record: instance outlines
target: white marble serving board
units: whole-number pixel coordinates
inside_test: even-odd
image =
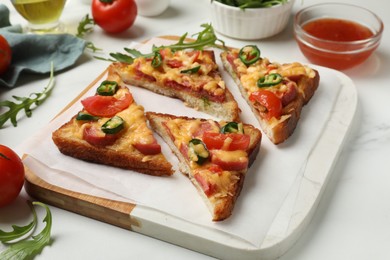
[[[172,207],[159,208],[150,204],[151,200],[140,203],[135,199],[137,205],[131,212],[131,219],[140,224],[131,229],[137,232],[148,235],[194,250],[220,258],[241,259],[250,258],[273,259],[283,254],[297,239],[309,222],[317,206],[324,191],[333,166],[342,147],[353,119],[357,105],[357,94],[353,82],[346,76],[340,72],[325,68],[312,66],[318,70],[321,76],[320,90],[316,94],[314,100],[304,107],[304,115],[293,136],[293,142],[287,141],[284,145],[277,148],[264,137],[262,145],[268,153],[276,152],[288,157],[287,161],[297,156],[290,152],[304,141],[303,128],[307,123],[308,119],[315,119],[313,123],[321,126],[317,137],[308,144],[308,153],[304,156],[299,168],[292,172],[287,186],[283,186],[283,197],[279,199],[280,203],[272,207],[273,214],[269,215],[266,224],[253,220],[249,226],[241,225],[240,221],[245,221],[245,212],[258,216],[265,215],[267,208],[263,208],[263,212],[253,206],[253,195],[259,195],[251,189],[251,195],[245,187],[238,202],[240,209],[236,209],[233,217],[221,224],[214,224],[210,222],[207,210],[203,210],[203,204],[198,205],[201,213],[192,220],[183,217],[182,212],[174,211]],[[128,202],[132,201],[133,197],[122,198],[120,193],[112,194],[111,189],[98,186],[94,178],[77,179],[80,172],[60,170],[61,178],[54,178],[52,172],[55,167],[49,168],[46,177],[34,162],[34,158],[43,163],[56,149],[48,137],[51,131],[63,123],[67,115],[64,113],[37,136],[32,137],[33,141],[26,145],[25,152],[30,155],[25,161],[26,165],[50,184],[82,193],[91,189],[90,195]],[[143,90],[134,89],[136,98],[146,104],[145,108],[158,111],[164,109],[173,113],[188,113],[193,116],[194,111],[183,107],[178,108],[177,102],[165,101],[164,108],[157,104],[161,97],[152,95]],[[243,111],[242,116],[243,120],[253,124],[257,123],[247,106],[235,90],[235,95]],[[319,102],[327,103],[327,96],[332,96],[332,100],[325,117],[322,115],[320,122],[315,118],[316,114],[311,109],[318,112]],[[54,159],[56,165],[65,161],[72,160],[68,165],[81,163],[58,153]],[[272,171],[272,167],[266,167],[267,172],[259,172],[260,168],[251,169],[251,174],[260,174],[260,179],[254,179],[258,185],[262,177]],[[65,112],[73,115],[80,107],[76,103]],[[272,180],[272,174],[269,188],[277,187],[278,178]],[[37,139],[44,146],[40,154],[36,147]],[[258,199],[272,201],[272,194]],[[232,80],[223,72],[224,78],[232,86]],[[257,225],[262,226],[259,233],[253,232]],[[106,166],[96,166],[104,173]],[[248,209],[248,203],[252,198],[252,205]],[[64,180],[70,181],[66,187]],[[262,165],[267,161],[261,158]],[[126,192],[126,186],[121,189]],[[137,178],[144,176],[133,175]],[[165,152],[169,154],[168,147]],[[248,229],[252,231],[249,236]],[[193,204],[197,203],[194,199]]]

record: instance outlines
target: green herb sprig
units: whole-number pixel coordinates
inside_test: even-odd
[[[0,253],[0,259],[29,259],[36,255],[40,253],[45,246],[50,244],[51,240],[50,235],[51,237],[52,216],[50,210],[47,205],[40,202],[28,202],[28,204],[32,210],[33,214],[33,219],[31,223],[25,226],[19,226],[13,225],[13,231],[7,232],[0,230],[0,241],[10,246]],[[42,220],[47,223],[40,233],[36,235],[32,235],[36,228],[38,223],[38,220],[34,205],[37,205],[45,208],[46,212],[46,217]],[[30,233],[32,239],[27,239],[30,237],[24,237]]]
[[[27,117],[31,117],[32,113],[32,110],[42,104],[50,95],[53,88],[55,84],[54,75],[54,67],[51,63],[51,67],[50,78],[48,84],[41,93],[32,93],[29,97],[25,97],[13,96],[15,100],[21,103],[17,103],[8,100],[4,101],[0,101],[0,107],[8,107],[8,111],[4,112],[5,113],[0,114],[0,129],[9,119],[15,128],[17,125],[17,116],[20,111],[24,110]]]
[[[153,45],[151,53],[144,54],[135,49],[124,48],[127,54],[119,53],[110,53],[110,56],[114,59],[108,59],[100,57],[95,57],[95,58],[112,62],[118,61],[119,62],[129,63],[129,64],[133,63],[134,59],[140,57],[155,57],[156,53],[165,48],[169,48],[173,51],[188,49],[192,49],[201,50],[207,47],[225,48],[225,44],[222,40],[218,39],[211,24],[202,24],[201,27],[205,28],[200,32],[193,35],[198,37],[193,41],[186,42],[186,40],[188,33],[183,34],[179,39],[177,43],[171,45],[167,45],[157,46]]]
[[[212,1],[216,1],[226,5],[237,7],[242,8],[240,9],[253,8],[265,8],[280,4],[284,4],[289,0],[210,0]]]
[[[84,39],[85,35],[93,32],[93,29],[96,24],[92,17],[91,19],[88,14],[79,22],[76,36],[77,37]],[[102,49],[97,47],[90,41],[86,41],[86,47],[94,52],[99,51],[103,50]]]

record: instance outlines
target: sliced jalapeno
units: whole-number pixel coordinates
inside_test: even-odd
[[[76,120],[91,121],[96,121],[101,118],[97,116],[94,116],[90,114],[83,112],[79,112],[77,116],[76,115]]]
[[[233,122],[229,122],[221,128],[220,132],[225,134],[226,133],[234,133],[243,134],[244,132],[243,128],[243,124],[241,123]]]
[[[254,63],[258,60],[260,59],[260,52],[259,48],[255,45],[245,45],[239,52],[239,57],[242,62],[247,66],[248,66]]]
[[[267,75],[266,75],[260,78],[257,83],[258,87],[266,87],[275,85],[279,84],[282,80],[283,76],[278,73],[272,73]]]
[[[152,67],[156,68],[160,66],[162,62],[162,57],[161,55],[157,50],[154,54],[154,56],[151,62]]]
[[[118,89],[118,83],[114,81],[110,81],[106,80],[107,81],[103,81],[97,89],[97,94],[103,96],[111,96],[115,94]]]
[[[189,143],[188,155],[190,160],[195,162],[200,165],[207,161],[207,160],[210,156],[210,154],[205,144],[199,139],[191,139]]]
[[[124,121],[121,117],[117,116],[114,116],[103,124],[101,128],[102,131],[107,134],[115,134],[121,131],[124,127]]]
[[[181,72],[179,73],[186,74],[194,74],[198,72],[201,66],[200,65],[192,68],[191,68],[179,71]]]

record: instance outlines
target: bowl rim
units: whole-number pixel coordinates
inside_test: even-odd
[[[243,12],[247,11],[252,12],[261,10],[262,11],[266,10],[279,8],[284,7],[287,5],[295,2],[295,0],[288,0],[284,3],[279,3],[270,7],[252,8],[248,8],[242,9],[238,7],[234,6],[231,6],[220,2],[216,0],[209,0],[211,1],[211,5],[215,5],[226,8],[226,9],[230,10]]]
[[[380,40],[384,30],[384,24],[381,18],[376,14],[367,8],[356,5],[344,3],[338,3],[332,2],[334,3],[323,3],[311,5],[304,8],[300,10],[295,14],[294,19],[294,32],[297,39],[302,38],[301,34],[305,37],[319,42],[336,44],[341,45],[360,45],[371,42],[376,43]],[[379,27],[379,31],[372,31],[373,35],[367,39],[351,41],[340,41],[328,40],[316,37],[311,34],[307,33],[298,22],[298,20],[302,13],[311,9],[320,7],[323,6],[343,6],[361,9],[362,10],[368,13],[374,17],[378,21]],[[347,17],[343,20],[349,20]],[[350,21],[354,22],[359,23],[358,21]]]

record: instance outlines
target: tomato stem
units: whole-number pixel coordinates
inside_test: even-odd
[[[2,157],[7,160],[10,160],[7,156],[1,153],[0,152],[0,157]]]
[[[111,4],[116,0],[98,0],[102,3],[109,4]]]

